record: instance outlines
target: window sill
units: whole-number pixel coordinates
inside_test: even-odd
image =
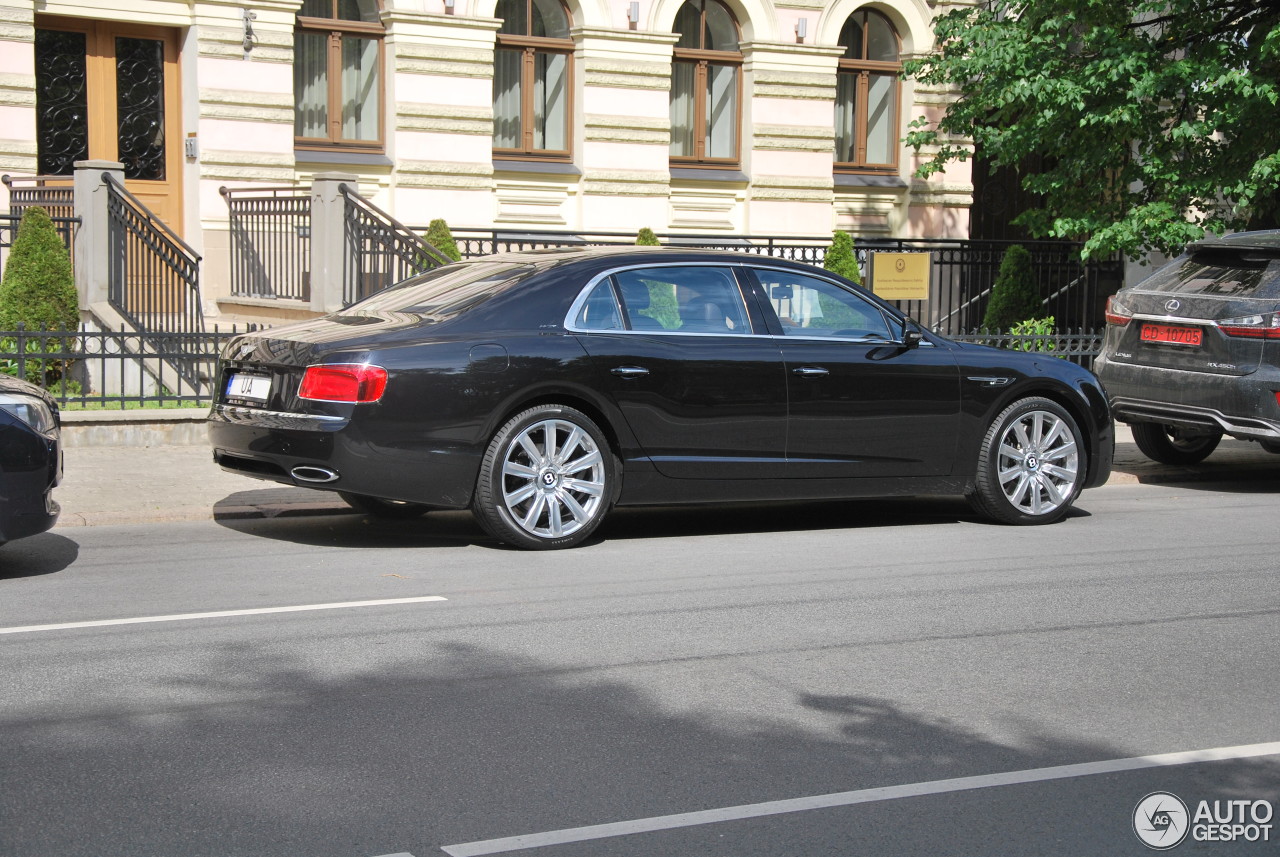
[[[669,168],[671,180],[684,181],[717,182],[742,184],[748,182],[748,178],[745,173],[735,168],[725,169],[685,167],[673,167]]]
[[[383,153],[364,153],[344,151],[339,149],[325,150],[295,149],[295,162],[301,164],[343,165],[358,166],[394,166],[393,161]]]
[[[495,173],[533,173],[553,175],[582,176],[582,170],[569,162],[545,160],[493,159],[492,164]]]
[[[846,173],[835,173],[833,177],[835,188],[873,187],[901,189],[907,188],[908,184],[895,174],[868,174]]]

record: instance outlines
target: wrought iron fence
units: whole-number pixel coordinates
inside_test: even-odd
[[[557,232],[520,232],[497,230],[451,229],[462,257],[468,258],[496,253],[570,246],[616,246],[635,245],[635,233],[602,231],[579,233]],[[658,240],[665,246],[735,251],[817,264],[821,264],[831,240],[822,238],[800,238],[759,235],[717,236],[695,233],[656,233]],[[412,227],[417,231],[425,232],[425,227]]]
[[[131,405],[159,404],[200,406],[212,403],[217,381],[216,368],[218,356],[226,342],[237,334],[259,329],[254,325],[189,332],[142,334],[132,330],[106,331],[83,327],[78,330],[26,330],[0,331],[0,372],[25,379],[46,389],[65,407],[69,405],[88,407],[119,408]]]
[[[109,302],[142,333],[199,333],[204,327],[198,279],[201,257],[110,174],[104,172],[102,177],[108,188],[108,240],[110,245],[108,279]]]
[[[232,296],[309,301],[311,297],[310,247],[311,201],[309,191],[293,187],[281,187],[234,189],[223,186],[219,190],[227,202],[229,214],[231,273],[230,289]]]
[[[345,223],[343,297],[344,304],[350,305],[392,284],[415,274],[446,264],[450,261],[415,232],[344,184],[339,187],[345,201]]]
[[[17,176],[5,175],[0,177],[0,181],[8,188],[10,200],[10,210],[19,216],[24,208],[37,205],[45,208],[52,218],[71,218],[75,217],[73,179],[69,176]]]
[[[1050,334],[1015,334],[985,331],[981,329],[950,335],[949,339],[1007,349],[1037,352],[1071,361],[1086,368],[1092,368],[1093,359],[1100,353],[1103,337],[1103,330],[1079,328],[1075,330],[1063,330]]]
[[[21,217],[16,213],[0,214],[0,276],[2,276],[5,265],[8,260],[8,252],[16,237]],[[75,217],[51,217],[54,227],[70,254],[75,228],[80,224],[80,219]]]
[[[1106,298],[1121,286],[1124,270],[1119,258],[1081,263],[1079,244],[1053,241],[994,241],[902,239],[856,239],[855,246],[861,270],[868,272],[870,255],[877,252],[930,252],[932,261],[929,301],[897,301],[895,305],[931,329],[949,335],[979,328],[1006,249],[1015,244],[1023,245],[1031,254],[1033,275],[1043,299],[1043,316],[1054,316],[1057,329],[1101,327]]]

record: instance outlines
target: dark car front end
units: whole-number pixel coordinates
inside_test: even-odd
[[[0,374],[0,543],[45,532],[55,525],[61,509],[52,496],[52,490],[61,480],[63,470],[59,412],[55,401],[37,386]]]

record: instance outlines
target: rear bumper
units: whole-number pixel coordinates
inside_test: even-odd
[[[1119,363],[1100,358],[1095,370],[1106,387],[1116,420],[1128,423],[1158,423],[1186,428],[1213,430],[1242,439],[1261,440],[1280,440],[1280,406],[1275,393],[1280,390],[1280,370],[1266,365],[1246,376],[1228,376]]]

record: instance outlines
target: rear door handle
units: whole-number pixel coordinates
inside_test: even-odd
[[[829,371],[820,367],[801,366],[793,369],[793,374],[805,377],[816,377],[829,375]]]
[[[642,367],[626,366],[621,366],[611,370],[612,374],[624,378],[636,378],[649,375],[649,370]]]

